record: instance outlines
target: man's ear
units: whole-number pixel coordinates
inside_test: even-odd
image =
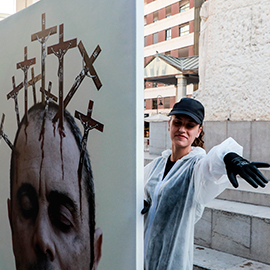
[[[102,247],[102,239],[103,235],[102,234],[102,230],[99,228],[97,228],[94,235],[94,262],[92,270],[96,270],[98,266],[102,253],[101,249]]]
[[[12,234],[13,234],[12,219],[11,204],[11,200],[9,199],[7,199],[7,204],[8,212],[8,216],[11,229]]]

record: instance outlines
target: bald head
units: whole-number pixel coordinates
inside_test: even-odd
[[[11,183],[10,220],[12,230],[13,246],[17,269],[46,269],[52,267],[63,269],[67,269],[72,265],[76,265],[76,269],[91,269],[94,261],[94,244],[95,222],[94,195],[92,176],[89,158],[87,152],[84,164],[82,179],[78,179],[78,168],[80,159],[81,141],[81,134],[73,118],[66,111],[64,119],[64,134],[58,131],[56,124],[51,121],[59,108],[56,104],[50,102],[48,110],[45,115],[44,104],[37,104],[28,111],[28,123],[23,119],[17,132],[14,144],[16,150],[12,152],[11,167]],[[81,194],[80,180],[83,181]]]

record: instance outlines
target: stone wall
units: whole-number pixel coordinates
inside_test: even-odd
[[[165,150],[172,147],[171,146],[170,134],[168,130],[168,122],[150,122],[149,129],[150,127],[149,138],[149,154],[154,155],[161,155],[161,153]]]
[[[226,139],[226,138],[231,137],[237,141],[243,148],[243,156],[247,159],[251,161],[266,162],[270,163],[269,145],[270,139],[270,121],[207,121],[204,123],[205,139],[205,146],[207,152],[214,146],[220,143]]]
[[[204,138],[205,144],[205,148],[207,152],[213,147],[219,144],[229,137],[231,137],[239,143],[243,148],[243,157],[251,161],[258,161],[270,163],[269,145],[270,139],[270,121],[204,121],[204,130],[205,134]],[[149,146],[149,155],[161,155],[162,151],[171,148],[170,134],[168,130],[168,122],[150,122],[150,130],[149,145],[145,146],[146,150]]]
[[[232,121],[270,120],[270,29],[270,0],[208,0],[203,5],[201,11],[200,59],[199,75],[200,77],[200,86],[196,96],[205,106],[206,110],[206,121],[223,121],[228,118]]]

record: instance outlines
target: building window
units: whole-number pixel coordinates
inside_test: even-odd
[[[144,121],[144,137],[149,137],[149,122]],[[144,113],[144,118],[149,117],[149,114],[148,113]],[[149,140],[146,141],[146,146],[149,147]]]
[[[157,82],[153,82],[152,85],[153,89],[154,88],[158,87],[158,83]]]
[[[190,6],[190,3],[189,2],[185,3],[182,2],[184,1],[181,1],[179,7],[180,5],[179,9],[179,13],[181,13],[185,11],[189,10]]]
[[[169,30],[168,28],[165,32],[165,40],[171,40],[171,27]]]
[[[165,51],[165,55],[171,56],[169,55],[171,55],[171,51],[167,51],[166,53]]]
[[[145,35],[144,40],[144,47],[148,46],[147,45],[147,37]]]
[[[170,97],[165,97],[164,100],[164,108],[167,108],[165,109],[170,108]]]
[[[158,42],[158,33],[159,32],[153,34],[153,44],[159,43]]]
[[[186,25],[181,25],[179,28],[179,36],[183,36],[189,34],[189,24],[184,24]]]
[[[189,47],[183,47],[185,48],[180,48],[178,51],[178,56],[179,58],[188,57],[189,55]]]
[[[152,99],[152,109],[157,109],[157,99]]]
[[[144,16],[144,26],[148,25],[147,24],[147,16]]]
[[[144,98],[144,109],[146,109],[146,100]]]
[[[171,6],[167,6],[165,10],[166,10],[165,17],[167,18],[171,16]]]
[[[153,21],[154,23],[158,21],[158,11],[155,11],[153,14]]]

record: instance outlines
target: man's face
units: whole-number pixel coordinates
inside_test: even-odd
[[[82,184],[81,200],[80,201],[79,181],[77,173],[80,154],[74,138],[69,128],[65,125],[65,136],[61,140],[58,130],[54,128],[51,121],[46,121],[44,137],[40,135],[40,128],[36,127],[34,123],[30,121],[26,129],[22,126],[17,142],[16,149],[18,153],[15,158],[15,167],[12,200],[9,204],[9,217],[12,230],[13,250],[15,257],[17,269],[85,269],[90,270],[90,236],[88,206],[83,183]]]

